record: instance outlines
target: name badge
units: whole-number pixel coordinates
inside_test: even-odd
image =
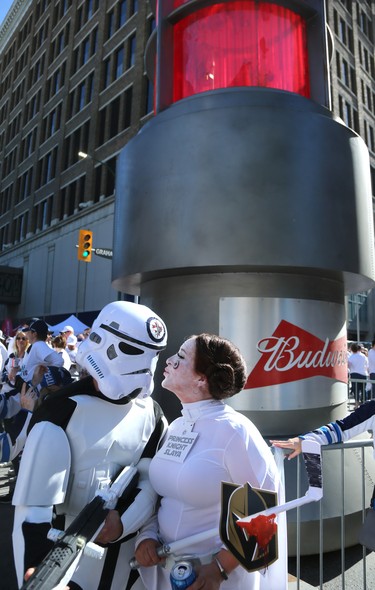
[[[180,431],[176,429],[174,432],[169,434],[161,449],[158,451],[157,456],[164,459],[171,460],[176,462],[183,463],[193,446],[197,438],[199,433],[192,432],[184,427]]]

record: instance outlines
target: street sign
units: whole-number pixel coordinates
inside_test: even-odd
[[[106,258],[110,258],[109,259],[113,257],[113,251],[112,249],[100,248],[96,248],[92,251],[98,256]]]

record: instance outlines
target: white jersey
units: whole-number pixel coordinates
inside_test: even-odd
[[[32,380],[35,369],[41,365],[47,367],[49,366],[62,367],[64,362],[62,357],[45,342],[38,340],[28,350],[23,358],[20,374],[24,381],[29,382]]]
[[[162,497],[158,517],[158,531],[152,522],[142,530],[137,543],[146,538],[161,538],[162,542],[169,543],[214,528],[218,531],[216,536],[186,549],[185,554],[192,553],[202,556],[215,554],[223,547],[219,534],[219,524],[221,509],[221,482],[231,482],[242,485],[248,481],[251,486],[279,492],[279,503],[283,503],[283,495],[275,462],[271,451],[253,423],[244,416],[221,402],[209,400],[183,405],[183,416],[170,424],[166,437],[166,442],[153,459],[150,468],[150,480],[157,493]],[[219,587],[224,590],[257,590],[262,588],[282,590],[287,589],[286,542],[285,514],[278,518],[279,542],[279,559],[264,572],[249,573],[239,565]],[[168,590],[169,572],[160,567],[140,568],[148,590]],[[185,453],[188,447],[187,454],[178,456],[179,452]],[[194,442],[189,442],[194,437]]]

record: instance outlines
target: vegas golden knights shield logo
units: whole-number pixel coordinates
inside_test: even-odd
[[[222,482],[222,509],[220,523],[220,535],[223,542],[246,570],[251,572],[263,569],[278,559],[277,533],[271,540],[267,546],[266,551],[260,548],[255,537],[248,535],[245,531],[236,524],[239,519],[262,511],[277,505],[277,493],[275,492],[253,488],[247,483],[241,486],[233,483]]]

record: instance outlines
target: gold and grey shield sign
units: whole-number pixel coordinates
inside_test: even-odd
[[[277,533],[270,541],[265,552],[260,548],[255,537],[249,535],[236,524],[238,519],[246,517],[277,505],[277,493],[271,491],[252,488],[249,483],[242,485],[226,482],[222,482],[222,507],[220,523],[220,535],[223,542],[231,553],[235,556],[244,568],[250,572],[260,570],[276,561],[278,557],[278,552]]]

